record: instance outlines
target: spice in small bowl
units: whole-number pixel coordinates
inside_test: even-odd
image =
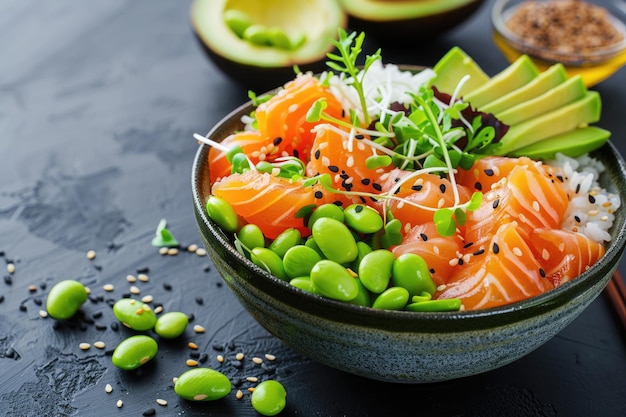
[[[610,5],[599,0],[588,1],[578,0],[497,0],[492,10],[492,20],[496,31],[514,48],[521,52],[549,62],[560,62],[569,66],[579,66],[599,64],[617,56],[626,51],[626,25],[622,22],[623,16],[619,10],[611,10]]]

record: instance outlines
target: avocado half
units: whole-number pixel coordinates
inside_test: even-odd
[[[337,39],[339,28],[347,28],[347,16],[336,0],[196,0],[191,7],[191,22],[196,35],[210,58],[224,73],[244,86],[258,93],[277,87],[294,78],[294,64],[301,70],[319,72],[325,68],[326,54],[333,49],[330,39]],[[274,42],[265,41],[264,35],[271,32],[278,34],[283,43],[278,45]]]
[[[438,35],[451,29],[468,19],[482,4],[484,0],[338,0],[349,16],[349,26],[382,39],[388,39],[397,42],[418,42],[415,36],[431,36]]]

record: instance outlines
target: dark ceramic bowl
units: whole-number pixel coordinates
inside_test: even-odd
[[[204,207],[210,191],[208,156],[209,146],[201,145],[195,157],[192,173],[192,186],[194,210],[201,237],[219,273],[250,314],[267,330],[296,351],[316,361],[347,372],[376,380],[407,383],[421,383],[448,380],[481,373],[503,366],[533,351],[558,333],[581,313],[600,294],[617,267],[626,243],[626,212],[624,208],[618,211],[611,233],[612,239],[603,258],[581,276],[543,295],[502,307],[475,311],[428,313],[377,310],[334,301],[305,292],[271,275],[239,254],[228,237],[207,217]],[[622,202],[626,201],[626,164],[616,149],[609,143],[592,155],[608,166],[600,181],[607,190],[619,194]],[[211,130],[207,137],[219,142],[234,131],[243,128],[239,118],[253,110],[249,102],[229,114]]]

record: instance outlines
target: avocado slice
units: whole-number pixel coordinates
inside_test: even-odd
[[[539,73],[538,68],[527,55],[522,55],[515,61],[501,72],[493,76],[487,83],[463,96],[464,101],[469,103],[474,108],[479,109],[507,94],[525,85],[536,77]]]
[[[250,88],[263,90],[280,86],[294,77],[294,64],[302,70],[318,72],[325,69],[326,54],[333,49],[330,39],[337,39],[338,29],[347,27],[347,16],[336,0],[273,0],[255,1],[233,0],[195,0],[191,8],[191,22],[195,33],[208,55],[223,72],[232,78]]]
[[[576,75],[546,92],[534,98],[510,108],[496,115],[496,117],[504,123],[510,125],[514,125],[561,107],[571,102],[581,98],[586,94],[587,90],[583,80],[580,75]]]
[[[561,153],[567,156],[575,158],[593,150],[598,149],[607,142],[611,135],[610,131],[594,126],[589,126],[576,129],[557,135],[548,138],[516,150],[509,154],[516,157],[525,156],[535,159],[541,159],[546,160],[555,158],[556,153]]]
[[[601,106],[601,102],[599,93],[595,91],[588,91],[584,97],[554,110],[550,112],[511,126],[498,145],[501,145],[494,151],[499,155],[507,155],[519,149],[541,141],[545,139],[586,125],[598,121],[600,117]]]
[[[479,109],[480,111],[493,114],[497,117],[501,113],[517,105],[528,101],[548,91],[559,84],[565,82],[568,78],[567,72],[562,64],[559,63],[551,66],[525,85],[487,104]]]
[[[489,81],[489,77],[472,58],[459,47],[455,46],[448,51],[437,63],[433,68],[436,76],[431,84],[440,91],[452,95],[455,91],[459,83],[464,76],[469,75],[469,79],[464,83],[457,95],[461,97],[465,94],[480,87]]]
[[[467,19],[480,7],[484,0],[338,0],[350,18],[349,26],[360,31],[364,31],[369,35],[394,42],[394,44],[403,43],[412,44],[416,41],[415,36],[424,35],[431,37],[442,33],[454,27]]]

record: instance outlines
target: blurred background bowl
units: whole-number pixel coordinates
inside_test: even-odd
[[[522,5],[530,5],[539,8],[553,2],[570,2],[574,0],[495,0],[491,12],[491,17],[494,33],[494,42],[511,63],[521,55],[528,54],[542,71],[554,63],[563,63],[570,76],[580,73],[587,86],[592,86],[609,77],[626,63],[626,15],[618,3],[607,0],[585,0],[585,4],[602,7],[608,12],[607,21],[624,37],[620,40],[607,46],[588,49],[567,48],[567,44],[573,42],[576,36],[584,36],[589,37],[582,29],[579,35],[571,31],[562,44],[547,47],[532,41],[527,36],[521,36],[509,27],[507,23],[515,11]],[[562,17],[569,20],[573,19],[572,8],[568,8],[570,14]],[[551,31],[558,22],[554,22],[549,25]],[[586,26],[583,19],[580,27]],[[545,16],[542,11],[539,16]]]
[[[510,363],[536,349],[558,333],[580,314],[602,291],[616,269],[626,243],[626,209],[618,210],[611,232],[612,239],[600,261],[577,278],[539,296],[502,307],[475,311],[424,313],[379,310],[334,301],[301,290],[273,276],[241,255],[233,245],[232,240],[205,213],[205,203],[211,192],[208,158],[209,147],[202,144],[196,154],[192,170],[192,188],[194,211],[201,238],[217,270],[245,308],[265,329],[296,351],[318,362],[340,370],[375,380],[408,383],[422,383],[448,380],[483,373]],[[609,143],[591,155],[603,161],[607,168],[600,180],[602,186],[626,200],[626,166],[618,151]],[[253,110],[252,103],[247,103],[229,114],[213,128],[207,137],[218,142],[243,126],[240,118]]]

